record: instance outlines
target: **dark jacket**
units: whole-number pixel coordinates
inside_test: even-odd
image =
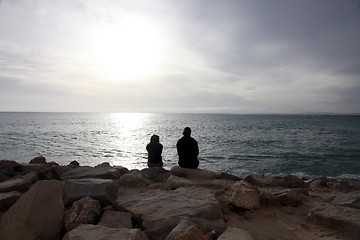
[[[146,146],[146,150],[148,151],[148,165],[158,166],[162,166],[163,162],[162,163],[162,158],[161,153],[162,155],[163,145],[160,143],[150,143]]]
[[[198,157],[199,153],[198,143],[197,142],[194,138],[190,137],[185,137],[185,136],[178,140],[177,145],[177,151],[179,158],[179,162],[178,162],[180,167],[189,168],[197,168],[199,165]]]

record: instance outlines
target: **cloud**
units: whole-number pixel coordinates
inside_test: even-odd
[[[358,1],[349,0],[293,1],[278,0],[272,1],[242,1],[228,0],[222,1],[210,0],[205,2],[198,0],[148,2],[143,0],[123,1],[50,1],[40,0],[32,1],[16,0],[0,2],[0,77],[2,98],[0,109],[28,109],[53,109],[77,111],[168,111],[254,113],[289,113],[322,111],[331,112],[360,112],[359,106],[352,101],[358,100],[360,68],[360,31],[358,27],[360,16]],[[13,105],[10,99],[18,98],[17,103]],[[49,100],[41,102],[41,96]],[[66,103],[71,103],[71,107],[65,107]]]

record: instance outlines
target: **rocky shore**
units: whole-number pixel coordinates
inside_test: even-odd
[[[249,175],[243,178],[224,173],[220,173],[202,169],[186,169],[177,167],[167,170],[158,167],[139,170],[131,170],[118,166],[110,166],[107,162],[95,167],[79,166],[77,162],[73,162],[67,166],[60,166],[53,162],[47,163],[45,157],[38,157],[25,164],[7,160],[0,160],[0,240],[27,240],[122,239],[142,240],[149,239],[179,240],[184,239],[196,240],[209,239],[232,240],[267,239],[327,239],[360,239],[360,179],[331,179],[327,178],[303,179],[292,175],[271,177]]]

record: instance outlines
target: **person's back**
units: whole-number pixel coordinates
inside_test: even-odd
[[[188,127],[186,127],[183,132],[184,136],[180,139],[178,140],[177,145],[177,151],[179,158],[179,159],[178,163],[180,167],[189,168],[197,168],[199,165],[198,156],[199,152],[198,145],[197,141],[193,138],[191,136],[191,129]]]
[[[148,167],[152,167],[157,166],[162,167],[163,165],[162,158],[161,153],[162,155],[163,145],[159,142],[159,138],[157,135],[153,135],[149,144],[147,144],[146,148],[148,152]]]

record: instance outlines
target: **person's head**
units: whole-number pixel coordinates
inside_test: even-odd
[[[189,127],[185,127],[183,131],[183,135],[186,137],[190,137],[191,133],[191,129]]]
[[[159,143],[159,136],[157,135],[152,135],[150,141],[152,143]]]

